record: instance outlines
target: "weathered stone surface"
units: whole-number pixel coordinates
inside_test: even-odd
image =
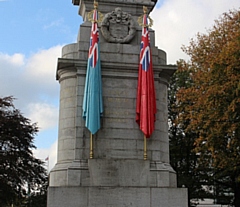
[[[80,188],[74,187],[62,187],[61,190],[56,187],[49,187],[49,196],[52,197],[55,202],[52,202],[52,200],[48,200],[48,206],[51,207],[67,206],[68,207],[128,207],[132,206],[143,207],[182,207],[187,206],[186,198],[187,194],[187,190],[184,188],[179,189],[177,188],[149,188],[121,187],[90,187],[92,188],[84,187]],[[67,197],[67,200],[63,199]]]

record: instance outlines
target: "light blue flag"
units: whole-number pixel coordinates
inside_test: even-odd
[[[85,125],[89,130],[92,134],[94,134],[99,130],[101,126],[100,119],[103,113],[102,89],[101,70],[100,56],[99,52],[98,35],[98,29],[96,21],[92,24],[92,28],[90,42],[89,54],[86,77],[84,94],[83,103],[83,112],[82,116],[85,121]]]

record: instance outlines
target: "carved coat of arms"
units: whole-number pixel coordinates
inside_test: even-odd
[[[131,15],[127,13],[122,11],[119,7],[113,11],[109,13],[107,13],[103,19],[101,29],[103,37],[109,42],[122,43],[129,43],[132,39],[134,36],[136,32],[136,24],[134,20]]]

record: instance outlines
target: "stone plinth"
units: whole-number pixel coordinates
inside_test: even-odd
[[[87,206],[96,207],[129,207],[133,206],[138,207],[186,207],[188,203],[184,201],[187,196],[187,191],[179,188],[153,188],[123,187],[102,187],[62,187],[61,190],[56,187],[52,187],[49,196],[53,198],[55,202],[54,205],[50,204],[49,207],[61,206],[68,207],[83,207]]]

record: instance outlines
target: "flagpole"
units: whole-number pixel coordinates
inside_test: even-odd
[[[48,155],[48,175],[50,173],[49,170],[49,161],[50,159]]]
[[[49,175],[49,154],[47,158],[46,157],[44,161],[46,162],[47,160],[47,172]]]
[[[156,104],[156,97],[154,83],[154,75],[152,65],[152,56],[150,46],[150,40],[149,29],[153,23],[152,19],[148,15],[148,8],[145,6],[143,6],[143,14],[138,18],[138,22],[141,27],[142,25],[142,32],[141,45],[139,65],[138,82],[137,92],[136,109],[136,121],[144,135],[143,158],[147,161],[147,139],[150,137],[154,130],[155,118],[155,114],[157,113]]]
[[[93,159],[93,136],[91,132],[90,135],[90,159]]]
[[[144,160],[147,160],[147,139],[145,134],[144,137]]]

